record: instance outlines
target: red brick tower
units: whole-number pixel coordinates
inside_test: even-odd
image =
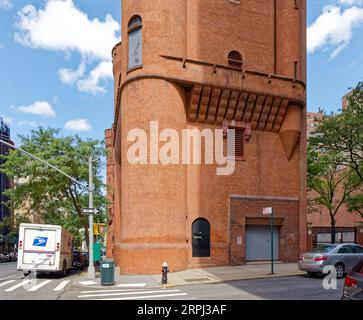
[[[262,215],[262,207],[274,206],[277,253],[276,260],[296,261],[300,252],[306,249],[306,65],[306,0],[266,0],[262,1],[198,0],[122,0],[122,41],[113,50],[115,83],[115,119],[112,131],[107,131],[107,145],[111,155],[108,166],[113,203],[108,255],[113,256],[123,273],[159,273],[162,262],[167,261],[172,271],[181,270],[189,267],[240,264],[250,260],[264,260],[266,256],[265,247],[255,240],[265,237],[269,219]],[[126,157],[131,144],[126,137],[135,128],[144,129],[150,140],[150,121],[157,121],[159,131],[169,128],[175,130],[181,138],[183,129],[219,129],[231,127],[236,128],[236,142],[239,147],[235,173],[230,176],[216,176],[217,165],[175,164],[171,165],[153,164],[149,160],[148,164],[131,164]],[[159,142],[160,148],[166,143]]]

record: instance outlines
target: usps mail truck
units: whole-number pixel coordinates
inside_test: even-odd
[[[60,226],[54,225],[28,224],[21,224],[19,230],[18,255],[17,269],[24,272],[24,276],[31,272],[44,273],[62,273],[64,276],[72,266],[73,253],[72,242],[73,239],[71,234]]]

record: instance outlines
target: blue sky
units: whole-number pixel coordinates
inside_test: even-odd
[[[39,125],[62,128],[64,133],[77,133],[81,136],[102,139],[106,128],[111,125],[113,117],[113,86],[111,66],[111,50],[114,43],[120,39],[120,19],[121,1],[117,0],[0,0],[0,113],[11,125],[12,135],[25,134]],[[315,112],[320,106],[329,111],[336,111],[340,108],[342,96],[359,81],[363,80],[363,0],[308,0],[309,49],[308,60],[308,109]]]

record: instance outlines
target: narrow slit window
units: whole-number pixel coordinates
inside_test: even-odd
[[[128,63],[128,68],[133,69],[142,66],[142,20],[140,16],[134,16],[130,21],[128,25],[129,50]]]

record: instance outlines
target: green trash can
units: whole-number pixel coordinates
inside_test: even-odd
[[[113,260],[111,259],[105,259],[100,263],[101,279],[101,286],[111,286],[115,284],[115,264]]]

